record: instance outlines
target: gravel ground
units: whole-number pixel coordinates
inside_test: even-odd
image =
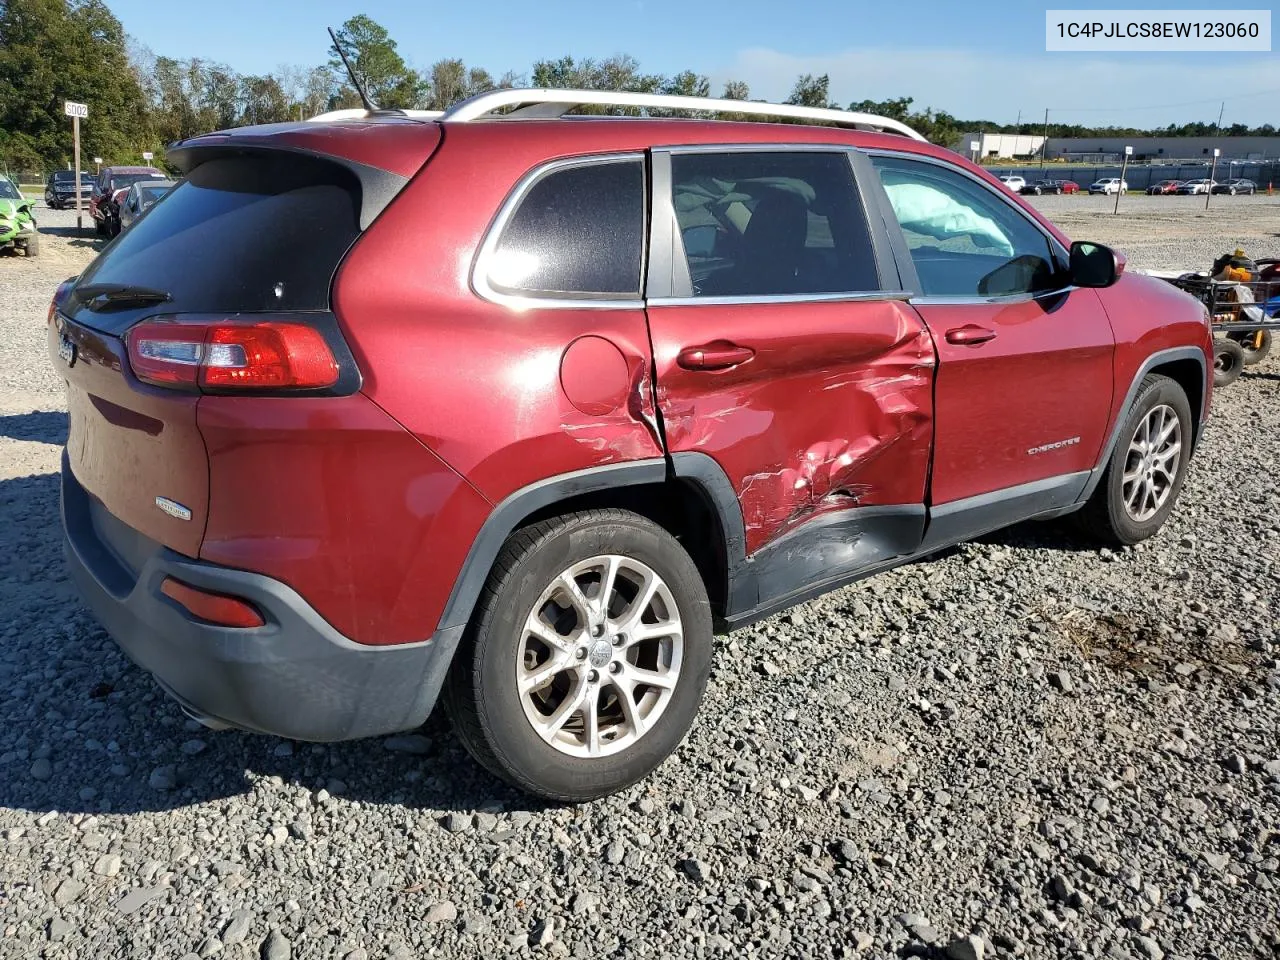
[[[1280,361],[1271,360],[1217,395],[1214,418],[1172,521],[1157,539],[1118,554],[1092,549],[1054,525],[1027,525],[849,588],[723,639],[700,723],[657,775],[619,797],[577,808],[542,808],[478,771],[435,717],[418,733],[371,743],[315,746],[197,728],[123,657],[75,601],[61,570],[55,471],[66,418],[57,382],[46,370],[43,317],[55,283],[87,260],[91,242],[48,236],[41,259],[0,258],[0,610],[0,958],[405,958],[435,956],[839,956],[1203,958],[1274,957],[1280,950],[1280,524],[1275,513],[1280,462]],[[1191,266],[1241,239],[1257,255],[1276,250],[1277,206],[1236,199],[1228,212],[1182,222],[1162,216],[1180,201],[1157,197],[1158,216],[1095,216],[1078,197],[1041,200],[1074,234],[1128,246],[1136,266]],[[44,213],[41,227],[66,225],[75,214]]]

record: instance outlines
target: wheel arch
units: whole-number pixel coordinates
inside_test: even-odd
[[[437,629],[461,629],[470,621],[480,594],[506,541],[515,530],[554,516],[601,507],[619,507],[647,517],[675,536],[689,553],[702,576],[717,627],[723,624],[726,611],[754,605],[745,595],[752,583],[743,574],[745,537],[739,504],[728,478],[710,455],[682,452],[671,457],[600,466],[548,478],[515,491],[497,505],[481,527],[456,578]]]
[[[1158,351],[1148,357],[1135,372],[1122,403],[1118,407],[1108,439],[1077,503],[1084,503],[1092,496],[1112,456],[1124,422],[1126,412],[1130,409],[1146,376],[1155,373],[1168,377],[1178,383],[1187,394],[1193,417],[1193,448],[1199,441],[1205,415],[1204,407],[1209,371],[1202,349],[1192,346],[1183,346]]]

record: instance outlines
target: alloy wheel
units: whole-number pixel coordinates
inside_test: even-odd
[[[615,754],[631,746],[652,729],[669,705],[680,675],[684,644],[680,614],[670,588],[652,568],[634,558],[603,554],[574,564],[552,580],[528,614],[516,652],[516,683],[525,716],[540,738],[562,754],[590,759]]]
[[[1126,511],[1133,521],[1143,523],[1154,517],[1169,499],[1176,480],[1181,461],[1182,437],[1181,424],[1175,411],[1168,404],[1160,404],[1147,413],[1139,423],[1129,444],[1128,455],[1122,479],[1122,496]]]

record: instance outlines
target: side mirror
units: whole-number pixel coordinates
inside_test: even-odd
[[[1106,246],[1090,242],[1077,241],[1072,243],[1070,250],[1070,266],[1071,280],[1074,285],[1085,288],[1102,288],[1112,286],[1122,274],[1126,263],[1124,255]]]

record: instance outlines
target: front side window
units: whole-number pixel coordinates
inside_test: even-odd
[[[871,240],[848,156],[842,152],[745,152],[677,153],[672,156],[672,198],[695,297],[806,295],[874,291],[880,286]]]
[[[1023,215],[976,180],[937,164],[901,158],[877,156],[872,158],[907,243],[924,295],[934,297],[996,297],[1032,294],[1062,286],[1048,238]]]
[[[482,266],[488,286],[502,293],[543,297],[592,298],[639,298],[645,227],[645,182],[643,165],[639,158],[585,163],[553,169],[540,176],[523,194]]]

